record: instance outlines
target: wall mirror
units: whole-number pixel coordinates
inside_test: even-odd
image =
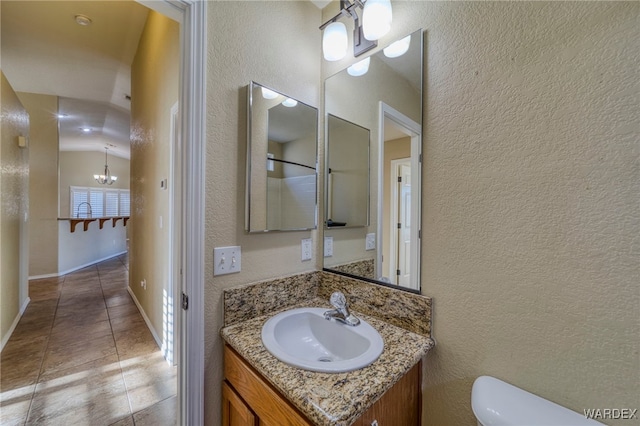
[[[327,163],[331,165],[327,170],[327,199],[325,221],[326,227],[360,227],[369,225],[369,190],[370,176],[369,171],[370,161],[369,156],[370,134],[369,130],[330,114],[327,118],[327,138],[332,141],[332,145],[327,147]]]
[[[245,228],[248,232],[286,231],[316,229],[317,225],[317,109],[260,84],[251,81],[248,88],[248,129]]]
[[[325,82],[326,144],[324,248],[324,269],[331,271],[414,292],[420,292],[420,240],[422,115],[423,35],[422,30],[418,30],[348,68],[328,78]],[[348,162],[354,169],[367,169],[369,184],[365,185],[340,178],[340,169]],[[364,220],[357,202],[368,199],[367,215]],[[369,139],[370,143],[353,143],[359,139]]]

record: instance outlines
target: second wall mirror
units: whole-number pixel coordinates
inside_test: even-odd
[[[354,65],[330,77],[325,81],[326,143],[325,215],[324,232],[326,247],[331,246],[332,250],[325,250],[324,269],[415,292],[420,292],[420,244],[422,105],[422,73],[423,32],[419,30]],[[369,185],[362,183],[365,168]]]
[[[245,228],[248,232],[286,231],[316,229],[317,224],[317,109],[260,84],[251,81],[248,90],[248,129]]]

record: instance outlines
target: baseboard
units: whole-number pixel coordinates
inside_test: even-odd
[[[51,278],[63,276],[76,271],[96,264],[113,258],[127,253],[127,249],[126,251],[119,252],[115,254],[104,257],[85,264],[74,267],[65,271],[55,273],[40,275],[33,276],[29,276],[28,280],[33,280]]]
[[[7,333],[4,337],[0,343],[0,353],[3,349],[10,338],[18,323],[25,311],[27,307],[30,302],[30,298],[28,296],[24,302],[19,311],[19,312]]]
[[[129,285],[127,289],[142,316],[150,331],[154,339],[158,345],[161,349],[163,346],[162,341],[159,337],[154,328],[150,320],[142,307],[133,291]]]

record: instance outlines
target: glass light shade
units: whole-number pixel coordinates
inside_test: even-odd
[[[370,62],[370,57],[368,57],[358,62],[347,68],[347,71],[349,75],[357,77],[357,76],[361,76],[367,73],[369,68]]]
[[[291,98],[287,98],[286,100],[282,102],[282,106],[283,105],[286,107],[294,107],[296,106],[298,102],[295,100]]]
[[[324,59],[328,61],[336,61],[345,57],[347,52],[348,44],[348,38],[345,24],[338,22],[333,22],[325,28],[323,35],[323,51]]]
[[[263,87],[261,89],[263,98],[268,99],[274,99],[278,97],[279,96],[278,93],[275,92],[267,88]]]
[[[392,20],[392,10],[390,0],[367,0],[364,7],[363,14],[363,35],[368,40],[378,40],[390,31]]]
[[[408,50],[410,46],[411,37],[410,35],[406,37],[393,43],[384,49],[383,50],[385,56],[389,58],[395,58],[404,55]]]

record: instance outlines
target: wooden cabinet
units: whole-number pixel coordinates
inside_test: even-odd
[[[223,426],[312,426],[313,424],[228,345],[225,345],[224,353],[225,367],[225,380],[223,384],[222,410]],[[373,425],[384,426],[418,426],[420,422],[421,392],[420,378],[421,372],[421,363],[418,363],[355,422],[353,426],[369,426]]]
[[[222,388],[222,424],[225,426],[258,426],[257,418],[254,414],[244,402],[225,381]]]

